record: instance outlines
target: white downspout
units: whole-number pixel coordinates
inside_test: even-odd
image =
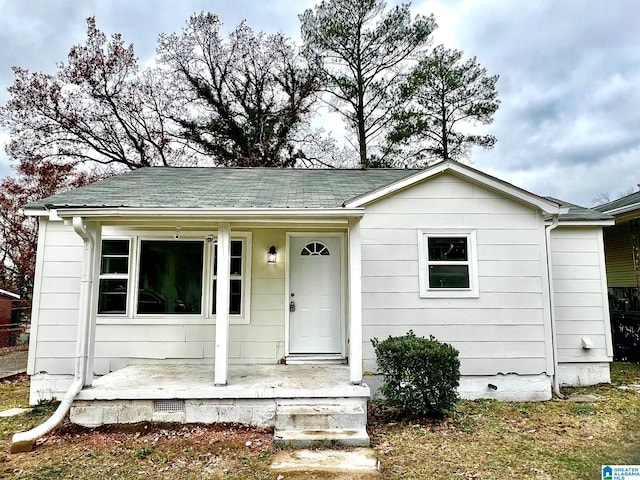
[[[36,440],[52,431],[64,418],[69,411],[74,399],[84,386],[88,362],[89,324],[91,317],[90,309],[94,272],[94,263],[95,242],[93,237],[87,230],[82,217],[73,217],[73,229],[84,241],[83,268],[80,292],[80,304],[78,320],[74,379],[55,412],[49,419],[42,424],[26,432],[20,432],[13,435],[10,449],[11,453],[31,451]]]
[[[557,227],[559,222],[559,215],[555,213],[552,217],[552,223],[545,227],[546,250],[547,260],[547,268],[549,291],[550,313],[550,319],[552,338],[552,346],[553,364],[554,372],[552,378],[553,391],[559,398],[564,399],[565,397],[560,391],[558,380],[558,363],[557,338],[555,320],[555,298],[553,278],[553,269],[551,245],[551,231]]]

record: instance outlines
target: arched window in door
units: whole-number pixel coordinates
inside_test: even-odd
[[[311,242],[306,245],[302,248],[300,255],[303,256],[312,256],[314,255],[329,256],[330,252],[328,248],[323,244],[319,242]]]

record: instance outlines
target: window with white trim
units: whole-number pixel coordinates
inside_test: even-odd
[[[244,244],[244,240],[238,239],[232,239],[230,247],[230,271],[229,300],[229,315],[241,315],[244,313],[243,300],[243,295],[245,282],[244,253],[245,249]],[[212,313],[216,315],[216,298],[217,276],[217,245],[215,245],[214,250],[213,280],[212,289]]]
[[[98,314],[105,316],[118,315],[133,317],[147,315],[192,315],[206,318],[214,316],[216,311],[217,244],[203,241],[204,235],[177,239],[169,239],[150,236],[140,237],[133,235],[129,239],[113,238],[103,238],[99,277]],[[232,322],[236,319],[236,323],[248,323],[250,307],[251,233],[238,233],[232,236],[230,246],[229,310]]]
[[[476,235],[475,230],[458,230],[449,229],[440,231],[418,230],[420,297],[478,297],[478,291],[476,243]]]
[[[102,245],[99,280],[99,289],[98,308],[97,312],[100,314],[126,314],[128,293],[129,277],[130,241],[127,239],[111,239],[102,241]]]

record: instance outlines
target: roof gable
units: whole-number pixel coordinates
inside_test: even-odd
[[[537,208],[548,214],[555,214],[566,213],[567,209],[561,208],[558,203],[527,191],[478,170],[451,160],[436,163],[432,166],[389,184],[376,189],[354,198],[345,203],[346,207],[351,208],[360,207],[427,180],[437,175],[449,173],[465,179],[520,202]]]

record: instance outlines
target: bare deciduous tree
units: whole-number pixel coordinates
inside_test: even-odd
[[[182,128],[176,134],[194,145],[201,153],[212,156],[217,164],[232,166],[292,166],[305,155],[293,143],[294,136],[309,114],[317,92],[322,85],[323,78],[319,63],[302,56],[290,40],[280,34],[255,33],[244,21],[224,40],[220,34],[220,19],[214,13],[201,13],[190,18],[181,34],[160,35],[158,50],[160,62],[167,67],[172,77],[170,95],[175,103],[169,115]]]

